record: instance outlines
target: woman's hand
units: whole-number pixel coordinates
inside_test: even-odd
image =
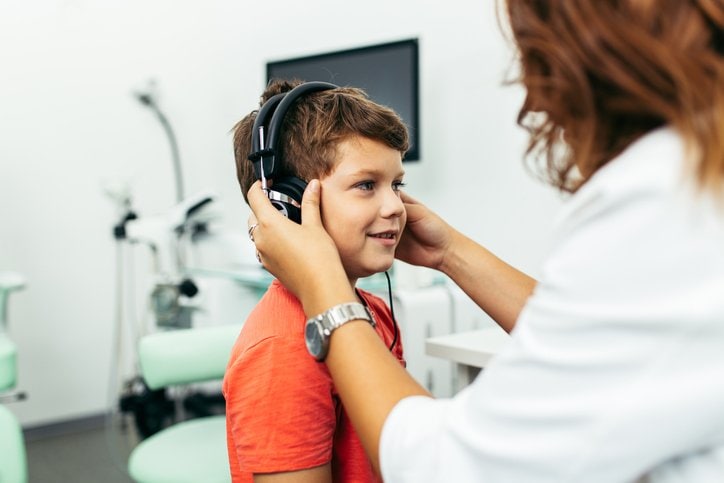
[[[318,180],[311,180],[308,185],[302,201],[302,225],[297,224],[284,217],[271,203],[261,188],[260,182],[254,183],[248,193],[248,200],[258,226],[253,231],[253,238],[261,263],[291,291],[300,299],[307,315],[315,315],[338,303],[355,300],[352,290],[341,263],[337,248],[321,222],[320,207],[320,184]]]
[[[424,205],[402,191],[401,195],[407,214],[407,223],[396,251],[396,258],[411,264],[437,269],[441,269],[447,252],[452,242],[455,231],[444,221]]]

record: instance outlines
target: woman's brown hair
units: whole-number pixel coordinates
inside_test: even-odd
[[[380,142],[404,155],[409,148],[407,129],[399,116],[392,110],[370,100],[363,90],[354,88],[341,87],[334,89],[313,93],[300,98],[287,112],[284,119],[280,145],[281,155],[284,160],[281,176],[296,176],[307,181],[327,175],[334,169],[338,145],[341,141],[354,136],[364,137]],[[255,110],[238,122],[234,128],[233,140],[238,180],[244,197],[255,180],[252,164],[248,159],[251,148],[251,131],[258,111]],[[273,80],[262,95],[260,106],[276,94],[288,92],[302,81]]]
[[[595,172],[640,137],[660,126],[669,125],[680,132],[696,162],[696,177],[702,187],[720,191],[724,185],[724,1],[716,0],[507,0],[507,13],[520,57],[520,81],[527,89],[527,97],[519,113],[518,123],[530,132],[528,155],[545,161],[542,172],[551,183],[566,191],[574,191]]]

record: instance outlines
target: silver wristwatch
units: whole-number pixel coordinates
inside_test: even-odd
[[[307,348],[311,355],[318,361],[322,361],[325,359],[329,349],[329,340],[332,332],[346,323],[353,320],[366,320],[374,327],[375,323],[371,313],[362,303],[344,303],[333,307],[319,315],[307,320],[305,327],[305,339]]]

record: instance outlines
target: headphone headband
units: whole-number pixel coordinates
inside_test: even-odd
[[[286,113],[297,99],[309,93],[333,89],[339,87],[331,83],[315,81],[301,84],[286,93],[277,94],[268,100],[259,110],[252,129],[252,151],[247,158],[253,163],[256,178],[260,180],[263,176],[268,179],[273,179],[281,169],[281,163],[276,162],[279,146],[281,129]]]
[[[267,101],[259,110],[255,119],[252,130],[252,144],[249,160],[253,154],[257,153],[265,148],[265,146],[260,146],[261,142],[259,134],[259,128],[264,127],[267,121],[279,103],[284,98],[285,92],[274,96]]]

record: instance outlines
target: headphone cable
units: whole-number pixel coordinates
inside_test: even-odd
[[[399,336],[399,329],[394,313],[394,308],[392,295],[391,284],[391,280],[389,275],[387,271],[384,271],[386,277],[388,288],[388,297],[391,314],[393,322],[394,330],[394,334],[392,343],[390,345],[389,350],[392,351],[396,344],[398,340]]]

